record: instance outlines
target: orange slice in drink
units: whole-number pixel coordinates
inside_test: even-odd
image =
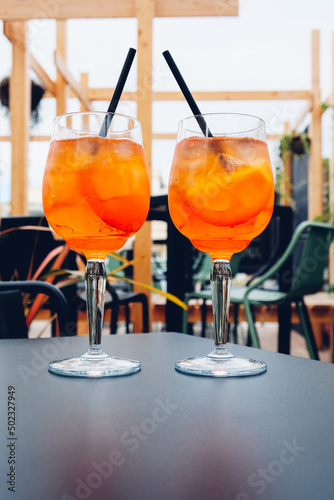
[[[273,186],[271,181],[268,176],[269,165],[266,163],[257,167],[244,166],[236,169],[232,174],[226,177],[226,182],[222,181],[223,177],[209,177],[204,181],[199,180],[198,185],[189,187],[186,193],[187,200],[193,211],[197,213],[204,221],[214,225],[232,227],[247,222],[258,214],[267,207],[273,195]]]

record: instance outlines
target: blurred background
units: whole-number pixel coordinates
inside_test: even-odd
[[[209,271],[206,258],[183,240],[168,218],[167,195],[168,180],[179,121],[191,113],[162,55],[162,51],[169,50],[194,96],[202,113],[217,112],[238,112],[256,115],[265,120],[276,185],[275,222],[245,250],[237,276],[241,286],[283,252],[299,222],[308,219],[333,220],[334,180],[328,163],[333,160],[334,46],[334,2],[330,0],[280,0],[186,0],[176,3],[165,0],[149,0],[100,3],[95,6],[85,0],[48,0],[47,4],[34,0],[19,4],[12,0],[0,0],[0,212],[1,230],[28,224],[36,225],[43,215],[41,191],[43,174],[54,118],[58,114],[86,109],[106,110],[129,48],[133,47],[139,50],[116,111],[138,117],[142,123],[145,149],[151,171],[151,206],[149,221],[123,249],[123,255],[130,260],[135,256],[139,262],[124,273],[141,284],[133,286],[136,293],[143,283],[172,293],[183,301],[193,289],[207,290]],[[145,289],[145,294],[149,300],[150,330],[153,322],[159,323],[158,329],[182,331],[182,308]],[[328,307],[328,315],[316,324],[318,347],[322,347],[322,336],[326,327],[331,344],[330,360],[334,361],[333,299],[328,305],[328,292],[334,288],[334,253],[326,264],[323,291],[318,304]],[[27,253],[29,270],[31,256],[25,243],[15,243],[6,253],[13,258],[13,270]],[[202,334],[206,336],[205,299],[201,309],[197,302],[191,322],[199,324],[202,318]],[[135,305],[132,331],[144,331]],[[35,108],[30,117],[29,101],[30,81]],[[269,309],[270,314],[263,317],[263,322],[278,322]],[[280,277],[276,276],[271,285],[280,289]],[[109,260],[109,270],[116,269],[120,263]],[[15,89],[15,97],[9,102],[9,88]],[[15,258],[12,247],[22,253]],[[302,355],[308,355],[303,344]]]
[[[320,86],[323,100],[330,92],[332,81],[332,37],[334,13],[334,3],[330,0],[319,0],[316,4],[310,0],[280,0],[239,0],[239,16],[219,16],[220,2],[216,0],[217,17],[203,17],[155,18],[153,22],[153,57],[152,80],[154,91],[177,91],[177,86],[162,56],[163,50],[170,50],[191,91],[270,90],[309,90],[311,86],[311,30],[320,29]],[[137,47],[137,19],[71,19],[67,21],[67,66],[78,81],[82,72],[89,74],[89,86],[93,88],[111,88],[115,85],[129,46]],[[204,101],[198,103],[202,112],[222,111],[252,113],[266,120],[267,134],[283,134],[285,121],[294,123],[305,105],[305,101],[282,100],[270,101],[250,101]],[[28,21],[28,41],[30,50],[52,79],[57,78],[53,54],[56,47],[56,20],[44,18]],[[34,141],[29,144],[28,185],[29,213],[41,211],[41,182],[48,146],[48,141]],[[152,143],[152,194],[166,193],[169,172],[175,143],[174,139],[154,139]],[[175,133],[180,119],[191,114],[187,105],[183,100],[176,102],[153,102],[153,133]],[[0,202],[2,215],[8,213],[11,196],[11,142],[1,141],[0,146]],[[31,135],[49,135],[52,130],[52,122],[56,112],[56,99],[42,99],[38,112],[38,123],[31,124]],[[3,24],[0,20],[0,81],[11,74],[12,46],[3,33]],[[331,147],[331,111],[322,117],[322,158],[329,158]],[[0,109],[0,136],[11,134],[8,108],[2,105]],[[269,141],[272,162],[276,170],[280,168],[279,141]],[[131,92],[136,91],[137,71],[135,63],[129,75],[125,90]],[[136,102],[121,101],[118,112],[136,115]],[[69,98],[66,111],[80,110],[80,104],[76,98]],[[97,101],[92,104],[99,110],[106,110],[108,102]],[[306,116],[299,129],[305,129],[310,117]],[[31,76],[38,82],[36,75],[31,70]]]

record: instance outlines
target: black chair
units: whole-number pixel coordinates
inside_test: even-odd
[[[0,225],[1,234],[0,241],[0,274],[1,280],[6,281],[18,280],[19,281],[30,280],[48,254],[59,246],[64,244],[64,240],[55,240],[48,226],[46,218],[42,215],[37,215],[33,216],[11,216],[1,218]],[[69,316],[75,326],[76,323],[76,312],[71,306],[73,305],[77,290],[76,284],[65,287],[63,293],[69,305]],[[76,252],[70,251],[61,267],[68,269],[76,270]],[[43,273],[50,269],[51,264],[45,267]],[[75,327],[71,335],[76,335]],[[55,333],[53,330],[52,334],[54,337]]]
[[[29,269],[32,276],[46,256],[57,247],[64,244],[64,240],[55,240],[51,232],[46,230],[39,231],[36,227],[49,228],[45,216],[15,216],[1,218],[1,232],[6,232],[0,237],[0,275],[2,280],[10,281],[14,278],[22,281],[28,277]],[[113,311],[110,327],[110,333],[116,333],[119,307],[125,305],[126,324],[127,332],[129,332],[130,318],[130,303],[141,303],[143,310],[143,331],[148,333],[148,308],[147,297],[142,293],[124,292],[108,285],[109,294],[106,295],[105,308]],[[85,292],[78,296],[81,287],[75,284],[64,288],[64,295],[68,303],[69,315],[73,325],[76,326],[78,310],[85,310]],[[76,259],[77,253],[71,250],[62,267],[65,269],[76,270],[77,266]],[[76,335],[76,328],[72,328],[72,335]],[[14,228],[18,229],[8,232],[6,231]],[[22,227],[26,228],[17,230]]]
[[[130,314],[130,304],[139,303],[142,305],[143,333],[148,333],[149,329],[149,317],[147,296],[143,293],[131,292],[127,292],[122,290],[118,290],[107,282],[106,285],[105,304],[105,310],[111,310],[110,332],[111,336],[117,333],[117,329],[120,307],[125,306],[126,333],[130,333],[130,325],[131,321]],[[82,286],[82,291],[78,293],[76,304],[77,310],[86,311],[86,303],[87,297],[86,292]]]
[[[115,334],[117,330],[118,316],[120,306],[125,306],[126,333],[130,333],[130,304],[137,303],[141,304],[142,308],[143,329],[143,333],[148,333],[149,329],[149,322],[148,303],[147,296],[143,293],[118,291],[111,285],[107,283],[106,289],[107,291],[105,299],[105,309],[112,309],[112,315],[110,325],[110,334]]]
[[[130,304],[136,303],[141,304],[142,310],[142,316],[143,324],[142,329],[143,333],[148,333],[149,329],[149,314],[147,297],[144,293],[134,292],[128,289],[128,284],[124,282],[120,281],[112,285],[107,281],[106,287],[105,306],[105,310],[112,309],[112,314],[110,326],[110,334],[115,334],[117,330],[117,326],[119,311],[120,307],[125,306],[126,333],[130,333]],[[126,276],[124,277],[133,278],[132,269],[130,266],[119,272],[114,275],[115,278]],[[116,271],[120,265],[120,261],[109,256],[109,271]],[[127,256],[128,260],[132,258],[132,252],[128,252],[131,256]]]
[[[0,338],[28,338],[28,331],[25,319],[24,310],[22,300],[22,293],[27,293],[32,295],[43,294],[49,297],[51,305],[51,310],[57,313],[60,335],[67,335],[69,331],[69,312],[67,302],[62,292],[56,287],[48,283],[37,281],[0,281]],[[52,335],[55,336],[55,329],[52,329]]]

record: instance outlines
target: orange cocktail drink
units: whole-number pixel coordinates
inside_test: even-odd
[[[209,355],[180,360],[175,365],[177,370],[190,374],[220,377],[256,375],[266,371],[266,364],[261,361],[235,356],[227,349],[228,319],[232,274],[230,264],[232,255],[245,249],[253,239],[261,233],[269,223],[273,211],[274,197],[274,180],[267,146],[264,121],[254,116],[228,113],[210,113],[186,118],[180,122],[177,142],[170,174],[168,195],[170,215],[175,225],[182,234],[187,237],[198,250],[208,253],[212,259],[210,278],[215,340],[215,348]],[[199,298],[207,300],[207,291],[198,293]]]
[[[230,259],[233,254],[246,248],[252,239],[263,231],[271,218],[274,200],[273,176],[266,142],[257,139],[245,137],[188,137],[178,143],[175,150],[169,185],[169,207],[172,220],[181,233],[188,237],[197,249],[209,253],[212,259]]]
[[[121,249],[129,238],[135,234],[145,221],[148,213],[150,201],[150,192],[148,172],[143,148],[140,122],[131,117],[114,113],[92,112],[81,112],[58,116],[54,122],[53,140],[50,145],[43,178],[43,206],[46,217],[53,230],[66,241],[73,250],[83,253],[87,260],[85,276],[86,294],[86,303],[89,331],[89,347],[87,352],[81,355],[54,361],[49,364],[49,371],[59,375],[97,378],[98,377],[127,375],[139,371],[141,366],[139,361],[120,357],[110,356],[103,352],[101,345],[102,338],[104,303],[107,277],[105,258],[108,253]],[[117,296],[112,295],[113,314],[117,314],[118,308]]]
[[[143,147],[139,144],[127,138],[115,139],[105,138],[97,136],[58,140],[51,142],[43,182],[43,202],[45,214],[51,227],[64,238],[72,249],[84,253],[87,259],[96,258],[104,259],[108,252],[119,250],[125,243],[141,226],[147,217],[150,195],[149,183]]]

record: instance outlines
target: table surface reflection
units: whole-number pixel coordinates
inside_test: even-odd
[[[328,500],[334,497],[334,365],[234,345],[230,348],[237,354],[264,360],[268,366],[267,373],[254,377],[221,379],[184,375],[173,370],[176,359],[209,353],[213,345],[213,341],[174,333],[155,334],[109,336],[102,339],[106,353],[138,359],[142,362],[142,371],[132,376],[91,380],[56,376],[47,371],[48,361],[82,353],[86,350],[87,338],[67,338],[0,341],[1,391],[1,499],[36,500],[110,500],[187,500],[306,499]],[[8,418],[14,404],[7,406],[8,386],[15,387],[15,424]],[[8,490],[11,478],[15,487],[15,494]],[[7,423],[15,428],[11,437]]]

